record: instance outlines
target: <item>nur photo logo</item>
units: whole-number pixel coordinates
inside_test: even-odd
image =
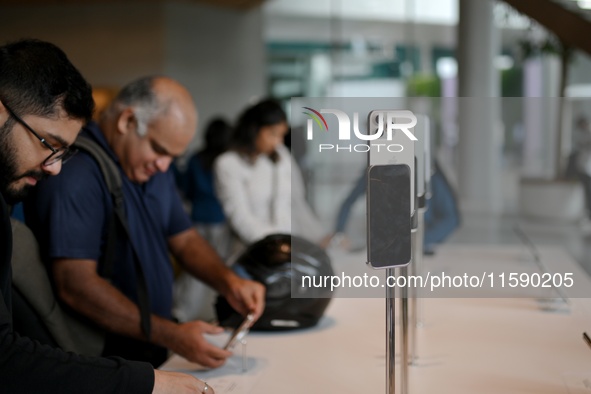
[[[319,144],[319,152],[328,151],[367,152],[373,149],[378,151],[382,150],[394,153],[403,151],[404,147],[398,143],[391,143],[395,138],[396,132],[402,132],[410,141],[418,141],[411,130],[417,123],[417,117],[409,110],[378,110],[372,111],[368,120],[368,129],[366,133],[359,129],[359,112],[354,112],[352,125],[348,113],[337,109],[324,109],[316,110],[310,107],[304,107],[304,114],[308,116],[306,130],[307,140],[314,140],[315,127],[319,132],[335,132],[329,129],[329,125],[324,114],[334,115],[338,123],[338,141],[351,141],[353,132],[354,138],[361,141],[368,141],[368,143],[352,144],[329,144],[323,143]]]

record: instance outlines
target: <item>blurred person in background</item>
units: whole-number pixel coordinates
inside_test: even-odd
[[[433,160],[433,169],[430,180],[432,197],[427,200],[427,208],[424,215],[424,224],[425,226],[423,248],[426,255],[434,255],[436,244],[441,244],[460,226],[461,220],[460,212],[458,206],[458,199],[453,188],[443,170],[438,160]]]
[[[267,99],[249,107],[242,113],[237,122],[229,150],[218,157],[214,164],[216,189],[229,224],[239,243],[238,247],[250,244],[271,234],[282,233],[298,235],[325,246],[329,238],[315,215],[305,200],[303,181],[297,166],[283,143],[288,127],[286,114],[276,101]]]

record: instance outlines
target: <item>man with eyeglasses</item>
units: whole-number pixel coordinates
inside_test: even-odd
[[[130,237],[122,236],[110,263],[113,268],[110,282],[98,274],[109,264],[104,261],[109,230],[109,220],[113,214],[113,202],[97,162],[86,151],[76,155],[60,175],[42,182],[31,200],[24,205],[27,222],[40,241],[41,253],[50,264],[56,289],[62,301],[75,311],[94,322],[108,333],[103,354],[150,362],[156,367],[166,360],[168,348],[190,360],[212,368],[221,366],[232,353],[208,342],[203,334],[220,333],[223,329],[200,320],[177,324],[172,319],[173,271],[169,255],[173,256],[184,269],[225,296],[234,308],[244,314],[253,313],[257,319],[264,309],[264,288],[262,284],[241,278],[226,266],[210,245],[197,233],[183,207],[169,167],[174,157],[184,152],[196,131],[197,113],[191,94],[181,84],[167,77],[153,76],[139,79],[125,86],[100,117],[98,124],[90,123],[81,134],[95,142],[117,165],[122,177],[125,212]],[[145,283],[149,300],[142,302],[141,282]]]
[[[91,116],[94,107],[90,87],[61,50],[52,44],[35,40],[23,40],[0,47],[0,305],[0,392],[5,393],[151,393],[213,393],[205,383],[185,374],[157,371],[148,363],[126,361],[120,358],[101,358],[80,356],[44,345],[13,332],[12,325],[11,263],[12,251],[12,233],[7,202],[14,203],[20,200],[43,178],[60,173],[63,163],[75,152],[70,148],[82,126]]]

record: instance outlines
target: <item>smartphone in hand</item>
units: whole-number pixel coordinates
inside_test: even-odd
[[[230,350],[234,347],[236,343],[242,340],[247,334],[254,320],[254,315],[251,313],[249,313],[239,327],[234,330],[228,342],[224,347],[225,350]]]

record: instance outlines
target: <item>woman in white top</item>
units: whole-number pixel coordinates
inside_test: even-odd
[[[271,234],[286,233],[303,236],[310,240],[322,243],[322,238],[326,234],[305,200],[301,175],[287,148],[283,144],[284,137],[288,130],[286,115],[277,102],[270,100],[265,100],[247,109],[239,118],[230,150],[219,156],[214,165],[216,190],[228,221],[233,231],[244,244],[250,244]]]

